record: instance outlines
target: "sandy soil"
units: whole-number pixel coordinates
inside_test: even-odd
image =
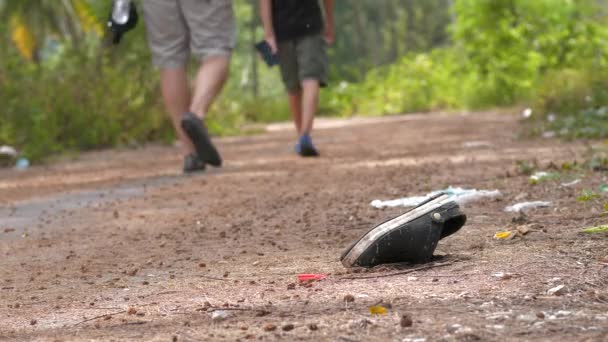
[[[457,341],[541,340],[546,341],[608,341],[608,251],[606,234],[583,234],[580,229],[606,222],[603,197],[584,202],[576,200],[582,192],[608,182],[606,173],[581,170],[560,171],[559,177],[532,186],[515,161],[534,161],[543,169],[587,158],[588,147],[582,143],[566,143],[548,139],[520,139],[518,116],[500,112],[455,115],[434,114],[374,119],[320,121],[316,136],[323,158],[302,160],[291,153],[294,133],[277,124],[260,136],[216,140],[225,160],[224,168],[192,176],[180,175],[181,161],[174,148],[154,146],[133,150],[95,152],[22,171],[0,170],[0,341],[200,341],[204,340]],[[363,270],[346,270],[338,261],[341,251],[373,225],[406,209],[374,209],[370,201],[422,194],[451,186],[502,191],[501,198],[470,203],[464,209],[470,220],[459,233],[439,243],[432,269],[415,270],[420,266],[403,265]],[[551,200],[551,208],[531,210],[524,216],[504,212],[506,206],[520,201]],[[298,284],[298,273],[328,273],[326,280]],[[496,231],[521,231],[510,240],[494,240]],[[371,315],[369,308],[375,304],[387,308],[386,315]],[[567,188],[559,184],[579,178],[583,181]],[[565,286],[556,295],[547,292],[559,285]],[[226,314],[230,317],[214,320],[212,316]]]

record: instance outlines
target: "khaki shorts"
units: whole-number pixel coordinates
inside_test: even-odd
[[[232,0],[143,0],[143,6],[148,40],[152,53],[154,63],[161,68],[174,68],[186,65],[191,54],[202,60],[210,56],[225,55],[230,55],[235,45],[236,37],[236,28],[232,4]]]
[[[292,40],[284,41],[278,43],[278,54],[282,78],[286,88],[290,92],[300,90],[302,81],[311,79],[318,80],[321,86],[326,86],[328,78],[328,68],[327,45],[322,36],[319,34],[304,37]]]

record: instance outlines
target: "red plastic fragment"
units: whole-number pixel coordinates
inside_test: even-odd
[[[325,274],[301,274],[297,276],[299,281],[301,282],[310,281],[316,281],[325,279],[328,276]]]

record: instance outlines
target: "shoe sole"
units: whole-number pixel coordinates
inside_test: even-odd
[[[199,157],[206,163],[215,167],[222,167],[222,161],[216,148],[214,147],[206,133],[202,130],[198,123],[192,118],[185,118],[181,120],[181,125],[185,132],[191,140]]]

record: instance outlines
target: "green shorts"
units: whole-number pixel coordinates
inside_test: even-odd
[[[174,68],[186,65],[191,54],[201,60],[210,56],[225,55],[230,55],[235,45],[236,37],[236,28],[233,10],[232,1],[222,0],[144,0],[143,5],[148,41],[152,52],[154,63],[161,68]]]
[[[281,76],[286,88],[288,92],[300,90],[302,80],[318,80],[322,87],[327,86],[328,76],[328,68],[327,45],[322,36],[319,34],[286,41],[282,41],[278,43],[278,55],[280,63]]]

